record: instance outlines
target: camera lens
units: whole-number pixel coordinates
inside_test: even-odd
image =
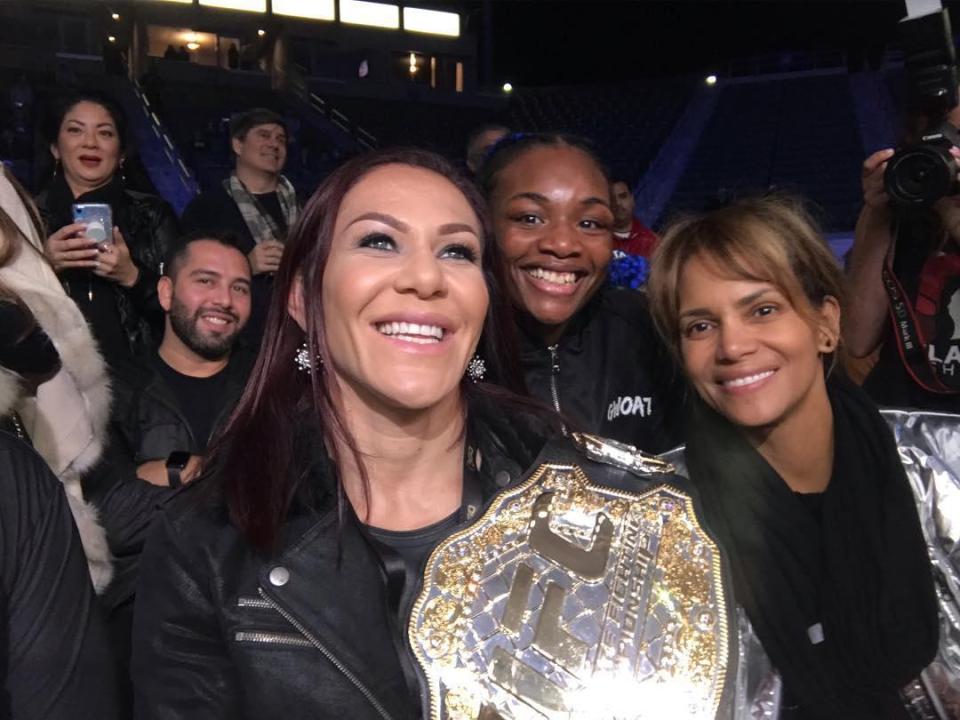
[[[929,205],[953,191],[957,169],[953,158],[948,149],[938,146],[922,144],[899,151],[889,162],[884,179],[886,190],[895,203],[903,205]]]

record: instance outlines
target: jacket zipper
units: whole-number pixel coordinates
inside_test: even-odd
[[[560,371],[558,345],[554,344],[547,348],[550,354],[551,364],[551,393],[555,410],[559,413],[561,411],[557,381]]]
[[[267,644],[276,644],[312,648],[313,644],[307,639],[298,634],[290,633],[267,632],[257,631],[236,631],[234,638],[236,642],[247,642]]]
[[[328,649],[312,634],[308,631],[289,613],[267,595],[263,588],[259,588],[259,594],[270,606],[284,617],[290,624],[338,670],[358,689],[384,720],[393,720],[391,716],[365,685]]]
[[[550,353],[551,363],[551,368],[550,387],[554,408],[558,414],[562,414],[560,403],[558,385],[558,380],[560,373],[558,343],[547,347]],[[565,437],[568,433],[565,423],[561,422],[561,430]]]
[[[237,600],[237,608],[273,609],[273,605],[260,597],[240,596]]]

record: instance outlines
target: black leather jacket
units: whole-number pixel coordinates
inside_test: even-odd
[[[195,437],[187,419],[156,365],[162,361],[154,350],[149,356],[116,366],[112,374],[113,406],[110,429],[121,439],[121,444],[135,465],[151,460],[166,459],[173,451],[183,451],[198,455],[204,454],[210,437]],[[255,358],[247,350],[237,349],[222,372],[226,374],[222,403],[214,426],[214,430],[225,421],[240,396]]]
[[[139,277],[132,288],[124,288],[118,284],[111,284],[123,331],[128,343],[131,355],[140,355],[156,347],[162,334],[163,324],[163,312],[157,298],[157,284],[164,261],[179,232],[176,217],[168,203],[158,196],[122,188],[110,188],[109,192],[100,193],[106,197],[78,198],[84,201],[108,201],[113,208],[114,222],[121,230],[134,262],[140,270]],[[69,198],[62,197],[62,189],[53,186],[37,195],[36,203],[49,235],[72,221],[69,212]],[[115,358],[106,358],[109,363]]]
[[[380,558],[351,514],[340,527],[328,472],[315,463],[311,481],[329,490],[327,503],[288,519],[279,548],[268,557],[255,552],[230,524],[221,502],[202,503],[202,487],[195,483],[178,496],[153,531],[145,552],[135,618],[133,672],[139,719],[285,718],[413,719],[421,717],[421,686],[403,628],[390,608],[387,575]],[[577,462],[597,482],[621,488],[641,489],[653,479],[589,461],[566,440],[551,440],[539,461],[544,439],[492,411],[481,416],[471,407],[467,457],[483,457],[479,470],[466,465],[466,473],[475,472],[485,503],[501,488],[517,483],[544,460]]]
[[[98,505],[114,557],[114,579],[101,598],[105,607],[112,610],[133,596],[139,571],[140,557],[148,530],[159,509],[175,492],[169,488],[154,486],[136,476],[137,467],[148,460],[165,460],[173,451],[183,451],[198,455],[204,454],[209,438],[196,438],[159,372],[151,366],[161,361],[154,351],[142,364],[123,364],[114,369],[111,379],[114,401],[110,425],[110,443],[103,462],[84,482],[84,495]],[[243,389],[253,358],[246,353],[237,353],[223,371],[227,376],[222,406],[215,427],[225,422]]]
[[[527,332],[521,333],[521,357],[525,383],[530,394],[561,412],[571,420],[574,429],[618,440],[650,453],[659,453],[674,448],[682,442],[684,382],[653,327],[645,295],[639,292],[618,288],[604,288],[571,320],[557,344],[548,347]]]
[[[0,718],[43,718],[47,720],[71,720],[77,718],[100,718],[108,720],[118,717],[114,660],[94,595],[81,542],[62,485],[31,447],[0,431],[0,563],[0,604],[3,626],[3,649],[0,658]]]

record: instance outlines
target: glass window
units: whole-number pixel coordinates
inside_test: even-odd
[[[460,16],[456,13],[447,12],[418,8],[404,7],[403,14],[404,29],[408,31],[442,35],[453,37],[460,37]]]
[[[399,6],[359,0],[340,0],[340,20],[344,23],[362,25],[392,29],[399,29]]]
[[[200,0],[200,5],[229,9],[266,13],[266,0]]]
[[[272,0],[272,10],[274,14],[322,20],[335,20],[335,9],[334,0]]]

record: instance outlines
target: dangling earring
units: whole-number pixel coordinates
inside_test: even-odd
[[[125,158],[121,158],[119,164],[120,178],[123,185],[127,185],[127,179],[125,173]]]
[[[475,355],[468,364],[466,373],[472,382],[476,383],[483,379],[486,373],[486,367],[485,362],[479,355]]]
[[[60,159],[56,157],[51,180],[52,179],[55,179],[58,175],[60,168]]]
[[[305,372],[312,372],[313,368],[311,361],[310,352],[307,343],[304,342],[297,351],[294,358],[295,363],[300,371]],[[316,358],[318,367],[323,365],[322,358],[318,355]]]

